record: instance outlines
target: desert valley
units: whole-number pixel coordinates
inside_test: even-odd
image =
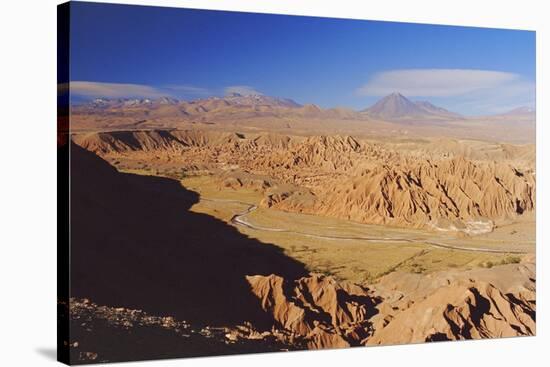
[[[466,117],[424,101],[414,101],[396,91],[361,111],[299,104],[291,100],[256,94],[238,94],[185,101],[167,97],[155,99],[98,99],[72,106],[70,118],[70,151],[71,178],[72,246],[71,301],[58,307],[71,318],[72,356],[81,363],[181,356],[395,344],[535,335],[535,292],[535,111],[525,107],[496,115]]]

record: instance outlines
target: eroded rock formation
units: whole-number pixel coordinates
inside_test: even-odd
[[[216,173],[222,187],[238,188],[245,187],[256,189],[266,195],[261,205],[281,210],[323,215],[372,224],[384,224],[477,234],[491,230],[495,222],[504,221],[534,209],[535,187],[534,169],[523,160],[508,159],[510,150],[514,150],[514,156],[529,157],[531,146],[490,146],[493,161],[486,148],[484,153],[466,149],[456,150],[451,139],[443,141],[450,149],[407,148],[401,150],[348,136],[289,136],[270,133],[248,134],[195,130],[159,130],[97,133],[74,136],[75,143],[110,160],[123,158],[146,162],[155,159],[157,166],[164,164],[187,173]],[[479,159],[480,155],[489,159]]]

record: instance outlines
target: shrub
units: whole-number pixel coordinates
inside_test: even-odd
[[[507,256],[506,258],[502,259],[500,263],[501,265],[512,264],[516,264],[521,262],[521,258],[518,256]]]

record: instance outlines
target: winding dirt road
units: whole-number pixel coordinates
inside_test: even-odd
[[[348,241],[352,240],[378,243],[383,242],[400,243],[417,243],[427,245],[432,247],[453,250],[478,252],[508,254],[525,254],[525,251],[513,250],[505,250],[476,247],[467,247],[452,245],[433,240],[413,238],[409,239],[400,238],[382,237],[348,236],[334,236],[322,235],[286,229],[258,226],[247,221],[245,217],[257,209],[257,205],[252,204],[236,200],[214,199],[208,198],[201,198],[201,200],[215,202],[219,202],[234,203],[247,206],[247,209],[232,216],[229,222],[237,226],[241,226],[258,231],[270,232],[289,233],[314,238],[329,240]]]

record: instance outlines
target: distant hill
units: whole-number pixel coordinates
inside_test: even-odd
[[[478,118],[489,121],[497,121],[502,124],[506,123],[513,124],[522,123],[522,125],[529,124],[534,126],[536,118],[536,112],[534,108],[526,106],[521,106],[508,111],[496,114],[478,117]]]
[[[383,98],[370,107],[362,111],[370,116],[381,119],[388,120],[411,119],[452,119],[463,118],[458,114],[447,110],[441,107],[436,106],[429,102],[425,101],[414,102],[399,93],[395,92]]]
[[[499,115],[510,116],[514,116],[523,115],[521,116],[530,115],[535,115],[536,112],[534,108],[526,106],[522,106],[501,114]]]
[[[153,121],[166,120],[169,127],[184,121],[207,122],[236,119],[241,120],[253,118],[270,118],[284,120],[287,126],[289,118],[300,119],[310,119],[365,120],[368,116],[347,108],[341,107],[324,109],[314,104],[300,104],[291,99],[257,94],[244,95],[237,93],[232,93],[222,97],[211,97],[189,101],[178,100],[170,97],[163,97],[156,99],[142,99],[120,98],[111,99],[99,98],[84,103],[72,105],[72,114],[76,116],[88,116],[95,120],[102,119],[101,125],[107,124],[111,127],[130,126],[142,128]],[[90,128],[97,124],[90,120]]]

